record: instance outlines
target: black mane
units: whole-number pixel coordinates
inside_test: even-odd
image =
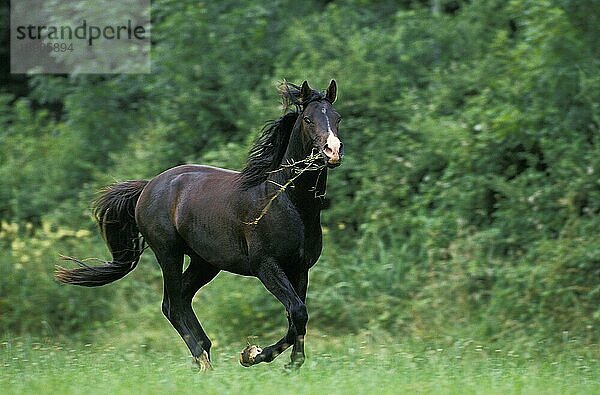
[[[270,121],[263,127],[261,135],[254,144],[251,149],[245,166],[240,174],[241,188],[246,189],[258,185],[266,180],[269,172],[277,169],[282,160],[287,148],[292,130],[299,115],[301,113],[302,107],[313,101],[326,99],[325,94],[312,89],[308,97],[301,97],[301,87],[284,80],[280,85],[278,90],[282,98],[282,103],[284,110],[288,110],[291,106],[295,107],[294,111],[288,112],[278,119],[274,121]]]
[[[270,171],[276,170],[285,154],[292,130],[299,114],[298,112],[289,112],[277,120],[268,122],[264,127],[261,135],[250,150],[246,165],[240,174],[241,184],[242,188],[246,189],[259,184],[265,181]]]
[[[286,110],[293,105],[297,113],[299,113],[302,107],[313,101],[323,100],[326,99],[326,95],[324,93],[311,89],[308,97],[301,97],[301,87],[287,81],[284,81],[279,85],[278,90],[282,98],[282,105]]]

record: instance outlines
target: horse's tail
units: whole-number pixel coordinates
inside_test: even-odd
[[[137,180],[116,183],[103,189],[98,199],[94,202],[93,211],[95,219],[109,248],[113,258],[111,262],[104,262],[98,266],[90,266],[83,261],[70,257],[61,258],[77,263],[79,267],[72,269],[57,267],[55,278],[62,283],[90,287],[105,285],[123,277],[135,268],[144,250],[144,241],[139,232],[135,219],[135,208],[139,197],[148,181],[143,180]]]

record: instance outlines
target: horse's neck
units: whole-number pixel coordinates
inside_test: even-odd
[[[298,129],[295,128],[290,137],[288,147],[277,171],[273,172],[269,177],[268,181],[277,188],[284,187],[292,179],[293,183],[285,187],[285,193],[299,211],[301,215],[308,217],[318,217],[321,207],[321,200],[325,194],[327,175],[327,169],[323,168],[316,170],[308,170],[304,171],[298,177],[298,172],[310,165],[303,161],[311,155],[311,146],[304,146]],[[296,166],[289,166],[295,162]]]

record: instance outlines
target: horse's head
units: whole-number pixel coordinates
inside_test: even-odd
[[[300,115],[298,119],[303,136],[305,136],[307,142],[312,142],[312,149],[318,151],[322,156],[328,167],[332,168],[340,165],[344,154],[343,144],[339,137],[338,128],[341,117],[333,106],[337,92],[336,80],[332,80],[329,86],[324,94],[312,90],[305,80],[300,88]]]

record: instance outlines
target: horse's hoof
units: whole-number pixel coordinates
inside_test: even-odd
[[[262,352],[261,348],[255,345],[248,345],[240,354],[240,362],[242,366],[247,367],[254,365],[256,356]]]
[[[284,370],[288,372],[300,370],[298,369],[303,365],[304,361],[304,357],[301,358],[297,358],[296,360],[292,361],[291,360],[288,364],[284,365]]]
[[[199,366],[200,371],[203,372],[208,371],[213,369],[210,361],[209,360],[208,355],[206,351],[202,351],[204,352],[199,356],[200,357],[194,358],[195,363]]]

